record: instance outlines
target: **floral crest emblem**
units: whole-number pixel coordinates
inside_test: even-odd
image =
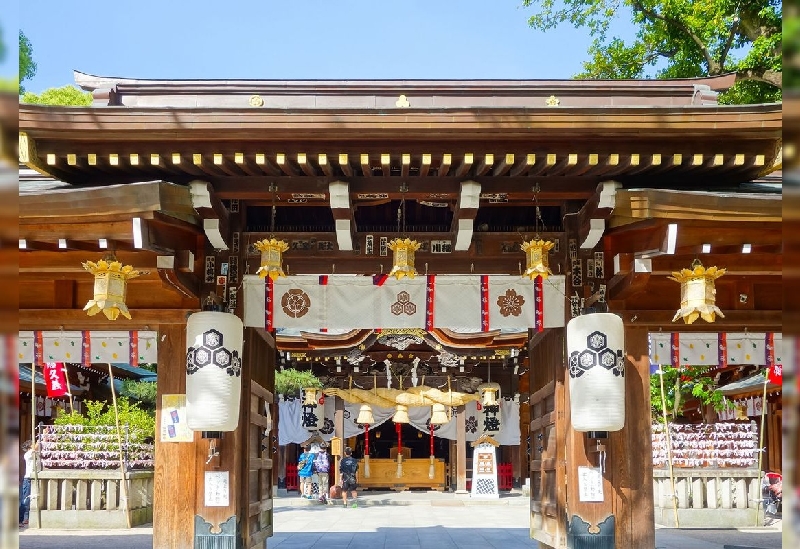
[[[512,289],[508,289],[505,294],[498,297],[497,302],[501,314],[505,317],[512,315],[515,316],[519,316],[522,312],[522,306],[524,305],[525,301],[524,297],[516,293],[516,291]]]

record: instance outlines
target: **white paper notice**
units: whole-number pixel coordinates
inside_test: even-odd
[[[204,492],[205,498],[205,506],[212,507],[212,506],[227,507],[229,504],[229,471],[218,472],[214,471],[205,471],[205,488]]]
[[[601,468],[597,467],[578,466],[578,473],[579,501],[586,502],[601,502],[604,500],[603,493],[603,478]]]
[[[162,399],[161,430],[160,442],[192,442],[194,438],[194,432],[188,428],[186,417],[186,398],[185,394],[163,394]]]

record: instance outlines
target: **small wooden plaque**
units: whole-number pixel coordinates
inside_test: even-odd
[[[330,450],[332,455],[335,456],[342,457],[343,453],[342,443],[342,439],[338,437],[332,437],[330,441]]]

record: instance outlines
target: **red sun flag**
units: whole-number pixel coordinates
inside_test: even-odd
[[[43,373],[48,397],[54,397],[63,396],[68,393],[67,386],[67,382],[63,363],[44,362]]]

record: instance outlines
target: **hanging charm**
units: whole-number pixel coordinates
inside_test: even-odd
[[[397,238],[388,243],[388,248],[393,251],[393,267],[388,276],[395,276],[398,280],[406,276],[413,279],[417,273],[415,266],[415,252],[420,248],[421,244],[414,240],[407,238],[403,239]]]
[[[282,267],[282,254],[288,250],[288,245],[285,241],[272,238],[268,239],[264,239],[255,243],[254,247],[261,252],[261,263],[259,269],[255,272],[262,278],[268,276],[273,280],[282,277],[286,277]]]
[[[554,242],[542,240],[534,239],[521,244],[521,248],[526,254],[526,271],[522,274],[532,280],[540,276],[544,281],[548,276],[553,274],[549,268],[549,251],[555,246]]]

